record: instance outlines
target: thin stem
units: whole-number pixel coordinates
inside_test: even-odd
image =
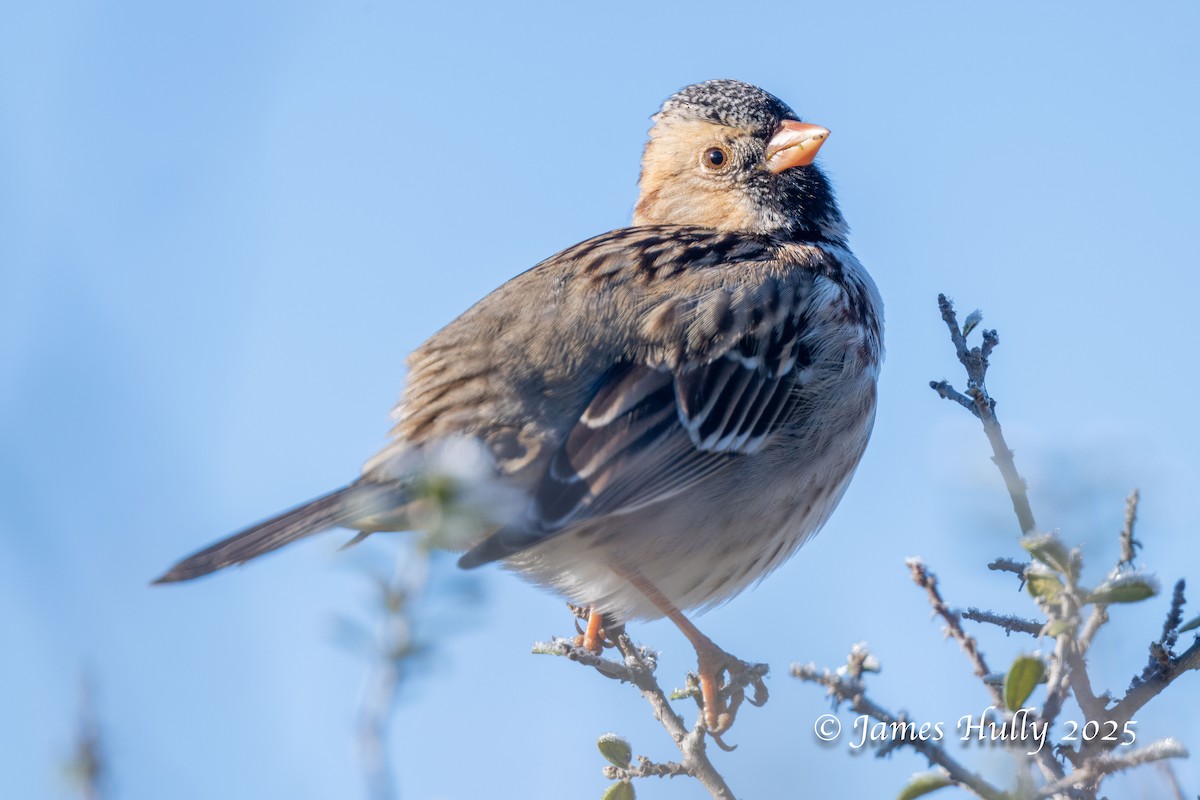
[[[1200,669],[1200,638],[1197,638],[1189,648],[1178,656],[1170,659],[1167,665],[1153,678],[1140,682],[1129,690],[1125,696],[1111,709],[1107,711],[1108,717],[1120,725],[1129,720],[1147,703],[1161,692],[1176,679],[1186,672]]]
[[[1003,615],[993,612],[986,611],[973,607],[960,613],[961,619],[982,623],[991,624],[1003,628],[1008,635],[1014,632],[1026,633],[1035,637],[1040,635],[1044,627],[1041,623],[1011,615]]]
[[[1187,758],[1188,752],[1181,744],[1171,739],[1165,739],[1153,743],[1137,751],[1121,755],[1097,755],[1090,758],[1078,768],[1062,778],[1043,787],[1036,797],[1049,798],[1081,786],[1094,790],[1104,776],[1140,765],[1170,758]]]
[[[968,373],[968,387],[965,393],[958,393],[947,381],[931,382],[931,387],[943,397],[954,400],[967,407],[980,419],[993,451],[993,461],[1001,472],[1010,496],[1023,535],[1034,533],[1037,527],[1028,498],[1026,485],[1016,469],[1012,451],[1008,448],[995,412],[995,401],[987,394],[985,381],[989,356],[998,342],[998,336],[994,330],[985,330],[981,347],[968,348],[965,337],[959,326],[952,303],[941,293],[938,300],[942,317],[947,326],[958,357]]]
[[[637,768],[631,768],[619,774],[607,767],[605,775],[618,778],[687,774],[696,779],[715,800],[736,800],[733,792],[708,757],[706,749],[706,729],[702,715],[698,715],[695,725],[689,730],[682,717],[675,712],[667,696],[655,678],[656,660],[647,649],[636,646],[622,627],[607,631],[623,658],[623,663],[590,653],[564,639],[557,638],[548,643],[534,644],[533,652],[560,655],[594,668],[604,676],[634,685],[650,705],[655,718],[660,722],[680,750],[682,761],[662,764],[644,762],[642,772]]]
[[[912,558],[907,560],[914,582],[919,586],[925,589],[930,603],[936,613],[946,622],[948,634],[959,643],[973,665],[976,676],[980,678],[988,689],[996,706],[1001,709],[1005,706],[1002,693],[999,687],[987,680],[990,672],[975,638],[965,633],[958,615],[951,611],[941,596],[937,586],[937,577],[918,559]]]
[[[864,714],[895,729],[905,725],[905,720],[880,706],[866,696],[861,681],[856,678],[842,678],[826,670],[819,673],[814,666],[792,665],[791,674],[798,679],[822,685],[840,702],[846,702],[857,714]],[[940,744],[932,740],[923,740],[919,737],[905,737],[901,740],[893,739],[893,747],[907,746],[925,756],[930,764],[941,767],[955,784],[963,786],[985,800],[1003,800],[1007,796],[977,773],[972,772],[947,753]]]
[[[1120,565],[1133,565],[1136,549],[1142,545],[1134,539],[1134,530],[1140,498],[1140,492],[1135,488],[1126,500],[1126,504],[1123,527],[1120,535],[1121,553]]]
[[[715,800],[735,800],[732,791],[707,756],[705,739],[706,733],[702,716],[698,715],[696,723],[690,731],[685,726],[682,718],[674,712],[666,695],[655,679],[653,668],[648,666],[644,658],[644,651],[636,646],[622,629],[615,637],[617,648],[625,658],[626,664],[631,666],[633,682],[653,709],[655,716],[668,732],[679,748],[683,758],[681,763],[688,772],[700,782]]]

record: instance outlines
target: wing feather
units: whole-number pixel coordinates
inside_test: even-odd
[[[793,409],[799,389],[796,352],[803,329],[792,313],[773,326],[746,336],[720,356],[700,364],[688,364],[672,369],[664,365],[629,363],[617,366],[600,383],[593,397],[553,458],[534,495],[534,515],[539,527],[548,532],[587,518],[627,512],[668,498],[695,484],[730,460],[757,451]]]
[[[777,252],[760,240],[742,240],[734,236],[694,248],[700,254],[722,251],[722,257],[704,260],[693,252],[690,261],[675,251],[672,259],[623,260],[627,251],[618,241],[589,244],[563,254],[587,260],[575,268],[584,275],[603,274],[607,290],[647,294],[623,307],[640,309],[639,343],[622,347],[620,362],[598,375],[574,422],[569,422],[533,484],[527,520],[498,532],[466,555],[460,563],[471,566],[510,555],[570,527],[603,517],[625,514],[667,500],[763,448],[785,426],[800,424],[795,418],[805,407],[806,382],[820,381],[821,366],[813,367],[814,352],[824,364],[826,348],[808,320],[818,293],[815,282],[823,275],[835,281],[836,268],[817,261],[769,266]],[[668,284],[678,279],[695,283],[689,292],[673,294],[643,287]],[[594,313],[611,314],[615,306],[607,300],[591,307]],[[744,245],[746,258],[763,265],[749,269],[738,258]],[[606,317],[629,332],[623,318]]]

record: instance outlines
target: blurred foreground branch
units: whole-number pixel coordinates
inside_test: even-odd
[[[438,568],[437,557],[429,541],[413,537],[395,542],[389,569],[372,566],[366,570],[372,586],[368,621],[339,617],[337,630],[343,642],[366,657],[368,666],[358,713],[357,734],[358,751],[368,800],[395,800],[398,794],[394,755],[390,751],[389,742],[403,690],[423,661],[436,648],[438,640],[430,631],[442,636],[454,628],[454,619],[439,619],[435,599],[448,597],[458,603],[475,603],[478,599],[478,582],[473,576],[455,573],[453,580],[436,580],[437,589],[430,591],[430,571]]]
[[[91,679],[86,675],[81,679],[78,717],[73,752],[65,767],[69,778],[84,800],[102,800],[107,796],[108,772],[103,743],[95,707],[95,693]]]
[[[377,601],[381,612],[372,650],[372,666],[367,678],[359,716],[359,750],[370,800],[393,800],[397,795],[387,750],[391,725],[403,680],[410,668],[411,662],[424,651],[414,632],[413,605],[428,583],[429,563],[428,554],[411,545],[398,547],[393,573],[390,577],[374,576]]]

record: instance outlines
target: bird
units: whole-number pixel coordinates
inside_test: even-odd
[[[801,119],[774,94],[740,81],[721,78],[690,85],[670,96],[651,119],[631,224],[569,247],[504,283],[413,351],[389,442],[348,485],[243,530],[177,562],[156,583],[188,581],[334,527],[366,534],[417,529],[427,519],[429,474],[456,457],[475,466],[457,473],[460,483],[493,487],[492,516],[453,544],[465,569],[495,562],[591,611],[582,646],[597,651],[606,624],[669,617],[696,649],[703,718],[714,738],[730,728],[733,712],[721,694],[723,677],[744,665],[699,631],[685,614],[721,604],[776,569],[825,523],[843,496],[871,437],[883,351],[883,306],[876,284],[848,247],[848,229],[829,180],[814,159],[831,132]]]

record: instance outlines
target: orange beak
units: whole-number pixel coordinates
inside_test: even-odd
[[[831,132],[821,126],[785,119],[768,142],[765,155],[766,168],[769,172],[778,173],[794,167],[811,165],[818,151]]]

